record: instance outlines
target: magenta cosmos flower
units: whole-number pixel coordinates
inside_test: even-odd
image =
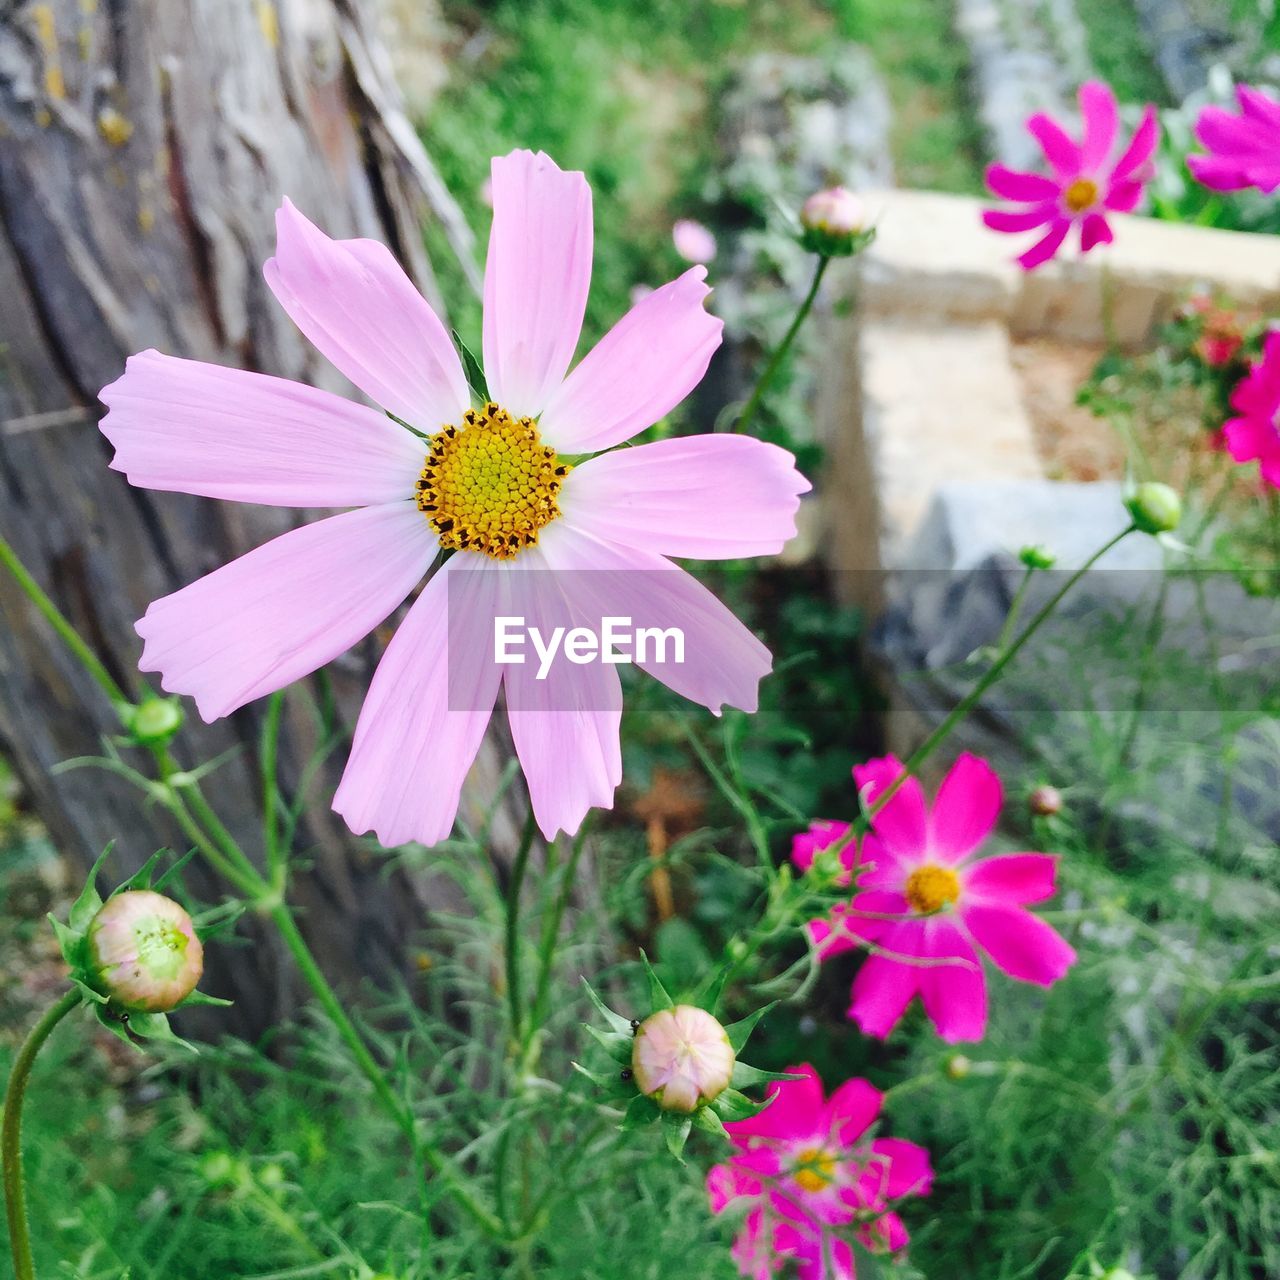
[[[1273,487],[1280,490],[1280,331],[1272,331],[1265,336],[1261,356],[1233,391],[1230,403],[1238,415],[1224,423],[1223,438],[1227,451],[1238,462],[1259,461],[1262,478]]]
[[[841,856],[858,882],[851,904],[808,926],[822,960],[862,945],[872,950],[854,978],[849,1015],[867,1035],[885,1038],[917,994],[941,1038],[949,1042],[981,1040],[987,1021],[986,981],[980,957],[984,953],[1010,977],[1047,987],[1061,978],[1077,958],[1073,948],[1050,926],[1025,908],[1055,894],[1056,855],[1022,852],[973,860],[972,856],[992,832],[1003,801],[1000,780],[984,761],[963,753],[944,779],[931,809],[917,780],[908,779],[875,816],[858,858],[852,845]],[[899,760],[890,755],[852,770],[867,807],[903,772]],[[793,857],[802,870],[811,865],[814,853],[846,835],[848,825],[828,822],[814,825],[793,847]]]
[[[1233,191],[1253,186],[1268,194],[1280,187],[1280,103],[1255,88],[1237,84],[1236,93],[1241,113],[1237,116],[1221,106],[1205,106],[1195,124],[1195,135],[1211,154],[1206,155],[1192,154],[1186,158],[1193,177],[1215,191]]]
[[[1151,161],[1158,139],[1158,123],[1154,107],[1148,105],[1137,131],[1118,159],[1111,160],[1118,134],[1118,104],[1110,88],[1102,82],[1088,82],[1078,91],[1084,131],[1081,142],[1074,141],[1059,124],[1041,112],[1030,116],[1026,127],[1040,145],[1051,169],[1050,175],[1014,170],[998,163],[987,168],[986,182],[995,195],[1022,207],[984,211],[985,225],[1000,232],[1019,233],[1045,228],[1042,236],[1017,261],[1029,271],[1055,256],[1073,226],[1078,226],[1082,252],[1114,239],[1106,214],[1110,212],[1130,212],[1137,206],[1145,183],[1151,176]]]
[[[484,290],[483,356],[490,400],[474,408],[462,364],[443,325],[383,245],[366,240],[332,241],[286,201],[277,216],[277,255],[264,266],[268,285],[306,337],[386,413],[281,379],[143,352],[104,393],[103,432],[117,449],[112,465],[136,485],[243,502],[354,509],[299,527],[151,606],[136,627],[146,642],[140,666],[161,673],[165,690],[191,695],[209,721],[319,669],[371,632],[405,600],[444,551],[451,552],[417,597],[382,657],[359,719],[334,806],[357,834],[373,830],[385,845],[440,841],[452,829],[461,788],[503,684],[511,730],[542,832],[576,831],[590,806],[609,806],[620,777],[620,686],[616,664],[561,665],[551,679],[538,679],[538,664],[498,665],[492,631],[498,614],[547,623],[610,613],[684,631],[684,663],[636,662],[680,693],[718,712],[725,703],[752,711],[771,657],[752,633],[668,556],[721,558],[775,553],[793,533],[799,494],[809,488],[785,450],[729,434],[673,439],[612,451],[679,405],[703,375],[723,329],[705,310],[704,270],[695,268],[642,300],[570,371],[587,300],[592,260],[592,196],[582,173],[561,171],[547,156],[520,151],[492,162],[493,217]]]
[[[825,1099],[822,1083],[812,1065],[786,1068],[804,1078],[770,1084],[771,1104],[752,1119],[726,1124],[736,1150],[728,1161],[711,1169],[707,1183],[712,1212],[719,1214],[731,1206],[747,1209],[733,1252],[743,1276],[765,1280],[793,1262],[801,1280],[847,1280],[855,1275],[850,1237],[874,1251],[899,1250],[908,1243],[908,1232],[892,1206],[904,1196],[929,1194],[933,1176],[927,1151],[911,1142],[874,1136],[872,1129],[879,1115],[883,1095],[863,1079],[848,1080]]]

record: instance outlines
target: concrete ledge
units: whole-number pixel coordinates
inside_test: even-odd
[[[1084,256],[1072,251],[1034,272],[1024,272],[1013,259],[1035,236],[1017,237],[994,233],[981,224],[981,212],[992,203],[978,198],[909,191],[885,191],[865,197],[879,230],[876,241],[862,259],[858,273],[860,304],[871,315],[945,319],[999,318],[1007,322],[1016,336],[1051,336],[1084,342],[1106,341],[1108,297],[1115,340],[1130,348],[1145,345],[1182,296],[1197,285],[1209,284],[1229,294],[1239,304],[1264,310],[1280,308],[1280,238],[1217,230],[1127,215],[1112,215],[1115,243]]]

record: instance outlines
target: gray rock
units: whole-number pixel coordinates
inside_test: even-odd
[[[1080,777],[1101,764],[1082,753],[1082,743],[1117,751],[1135,714],[1143,716],[1144,729],[1135,749],[1153,754],[1142,766],[1160,776],[1167,772],[1166,802],[1154,809],[1147,798],[1118,806],[1122,817],[1148,830],[1164,829],[1208,845],[1216,833],[1204,816],[1215,812],[1229,777],[1223,761],[1200,757],[1189,774],[1187,759],[1161,758],[1161,744],[1218,740],[1226,717],[1239,726],[1232,800],[1242,821],[1267,840],[1280,838],[1277,733],[1265,709],[1280,700],[1280,600],[1249,597],[1232,576],[1218,572],[1164,571],[1156,540],[1134,533],[1072,588],[1054,614],[954,736],[948,754],[966,748],[1022,770],[1029,752],[1043,757],[1055,777]],[[875,637],[876,654],[888,669],[895,696],[930,726],[938,723],[987,669],[1024,571],[1015,556],[1019,546],[1037,542],[1059,554],[1059,568],[1036,574],[1022,607],[1020,627],[1062,586],[1067,574],[1124,524],[1118,485],[1030,481],[950,486],[939,492],[903,568],[890,574],[887,609]]]
[[[956,0],[956,27],[970,50],[979,109],[993,158],[1015,168],[1037,168],[1043,162],[1038,145],[1025,130],[1026,116],[1041,110],[1058,117],[1074,114],[1074,89],[1091,75],[1086,36],[1072,0]]]

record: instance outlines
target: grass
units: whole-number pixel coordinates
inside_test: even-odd
[[[1077,11],[1086,30],[1089,55],[1099,77],[1109,83],[1122,103],[1154,103],[1159,106],[1173,105],[1167,87],[1153,61],[1131,0],[1075,0]]]

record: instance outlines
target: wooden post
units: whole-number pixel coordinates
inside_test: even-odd
[[[140,491],[107,467],[111,449],[96,430],[98,390],[121,373],[126,355],[147,348],[296,378],[348,394],[352,389],[304,341],[264,285],[260,265],[274,250],[274,211],[285,194],[334,236],[367,236],[387,242],[438,306],[419,230],[433,216],[469,265],[475,248],[406,117],[362,0],[52,0],[9,8],[0,17],[0,530],[127,690],[140,690],[134,622],[150,602],[290,527],[297,513]],[[98,754],[102,737],[117,731],[110,708],[6,576],[0,572],[0,737],[61,849],[84,865],[110,840],[118,841],[124,870],[161,846],[184,847],[179,832],[122,780],[97,770],[53,771],[66,758]],[[306,932],[328,973],[340,981],[392,975],[405,964],[405,941],[431,907],[450,901],[444,886],[386,870],[383,859],[360,850],[328,807],[342,750],[318,783],[300,838],[310,864],[295,886]],[[180,741],[185,763],[235,753],[206,783],[211,802],[246,849],[260,853],[256,744],[261,710],[251,708],[211,727],[192,716]],[[253,1033],[288,1011],[294,994],[278,955],[261,946],[213,949],[209,990],[236,998],[237,1011],[217,1024]],[[338,707],[351,722],[386,634],[342,658],[331,670]],[[282,776],[296,781],[310,748],[307,714],[299,704],[288,714],[282,749]],[[488,744],[463,803],[475,819],[491,797],[503,750]],[[494,824],[495,839],[510,850],[518,828],[504,812]],[[216,899],[215,882],[197,877],[192,885]]]

